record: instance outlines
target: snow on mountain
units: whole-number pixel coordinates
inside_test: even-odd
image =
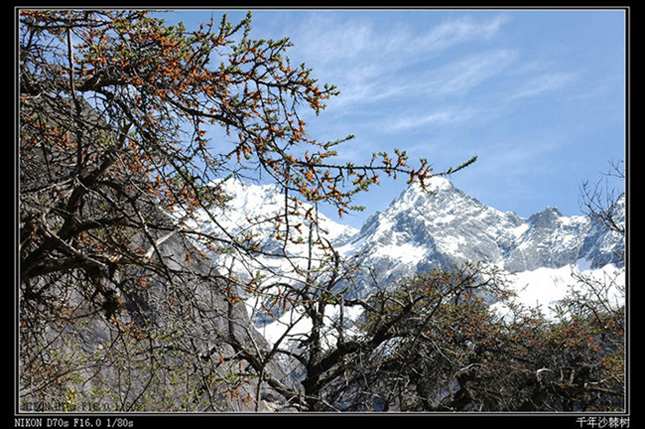
[[[207,232],[212,231],[219,235],[224,230],[236,235],[247,233],[253,235],[255,239],[263,244],[266,251],[274,250],[283,244],[281,238],[290,238],[289,243],[296,244],[300,239],[305,240],[307,235],[307,228],[312,222],[306,220],[306,214],[312,207],[308,204],[295,200],[292,196],[285,199],[285,195],[274,185],[269,184],[261,185],[244,182],[237,179],[231,178],[212,184],[220,188],[222,192],[230,198],[222,208],[213,212],[210,216],[202,212],[197,221],[198,227]],[[316,232],[338,246],[356,234],[357,230],[352,227],[339,224],[320,213],[316,213],[312,211],[315,221]],[[287,235],[284,225],[285,211],[293,219]],[[295,245],[289,247],[288,251],[294,251],[300,254],[300,248]]]
[[[356,249],[363,261],[367,261],[376,269],[378,281],[386,284],[404,275],[409,275],[438,265],[449,267],[456,263],[486,259],[492,262],[499,262],[511,249],[513,244],[526,228],[521,218],[512,213],[504,213],[487,206],[453,186],[446,178],[434,178],[427,190],[423,190],[418,183],[409,187],[383,211],[372,215],[366,222],[352,243],[362,243]]]
[[[305,281],[307,269],[316,267],[323,263],[323,257],[326,253],[325,248],[330,244],[334,247],[341,246],[358,232],[355,228],[337,223],[313,209],[311,205],[284,194],[275,185],[267,184],[262,185],[243,182],[236,179],[228,179],[212,185],[219,187],[223,194],[230,198],[223,207],[214,209],[209,213],[201,212],[192,226],[221,239],[220,251],[212,253],[212,258],[223,274],[231,274],[243,282],[256,281],[263,287],[268,287],[272,284],[297,284]],[[257,244],[254,250],[248,252],[243,256],[237,251],[230,251],[227,244],[234,240],[248,247]],[[255,309],[260,307],[256,301],[249,304]]]
[[[512,212],[502,212],[486,205],[457,188],[448,179],[435,177],[424,191],[419,184],[412,184],[384,210],[371,215],[359,230],[339,224],[319,213],[315,223],[309,222],[291,230],[288,244],[276,229],[276,220],[288,209],[305,219],[304,214],[312,208],[309,204],[291,201],[285,210],[285,196],[275,186],[246,184],[236,180],[225,181],[222,185],[232,199],[217,217],[219,224],[239,233],[248,231],[263,242],[264,249],[276,251],[283,250],[305,263],[308,228],[315,224],[316,233],[327,240],[345,257],[356,256],[356,264],[371,271],[364,270],[355,280],[357,286],[352,293],[356,296],[367,296],[377,287],[383,287],[402,277],[431,269],[437,265],[446,268],[465,262],[487,261],[517,275],[514,285],[524,303],[539,303],[547,306],[562,298],[572,282],[572,273],[599,273],[622,265],[617,253],[624,247],[623,238],[585,216],[563,216],[556,208],[550,207],[525,219]],[[244,268],[249,276],[262,265],[276,276],[288,277],[295,268],[282,260],[260,257],[258,266],[238,266],[238,271]],[[219,255],[221,266],[230,267],[232,263],[230,255]],[[205,218],[203,228],[209,228],[209,220]]]
[[[487,206],[457,188],[446,178],[433,178],[428,189],[424,190],[417,184],[411,185],[383,211],[372,215],[354,238],[344,249],[358,252],[362,262],[372,268],[379,283],[384,286],[403,276],[430,269],[437,265],[447,268],[467,261],[474,262],[485,260],[513,272],[534,272],[540,268],[557,269],[581,262],[596,266],[619,262],[616,252],[623,246],[622,238],[594,223],[586,216],[564,217],[556,208],[550,207],[525,219],[512,212],[503,212]],[[368,294],[375,285],[366,285],[363,294]]]

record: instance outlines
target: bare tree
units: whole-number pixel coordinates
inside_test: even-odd
[[[624,161],[619,163],[612,163],[609,171],[600,179],[596,183],[592,184],[588,181],[584,181],[581,186],[581,204],[585,213],[593,219],[613,231],[624,236],[626,231],[624,219],[625,207],[624,194],[625,176]],[[611,179],[618,181],[619,187],[617,190],[612,184]]]

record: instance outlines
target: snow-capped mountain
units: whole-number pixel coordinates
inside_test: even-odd
[[[319,213],[313,222],[312,207],[305,203],[288,200],[275,186],[246,184],[236,180],[224,182],[222,186],[232,199],[216,218],[221,226],[237,233],[252,232],[267,253],[283,251],[294,257],[288,263],[283,259],[260,255],[254,264],[241,265],[228,254],[217,255],[220,266],[235,269],[240,276],[251,276],[261,268],[270,273],[269,281],[297,281],[295,273],[306,264],[309,248],[306,244],[310,228],[315,228],[315,234],[330,244],[341,254],[366,270],[358,272],[352,294],[356,296],[368,296],[377,286],[384,287],[401,278],[439,266],[446,268],[465,262],[486,261],[517,275],[517,289],[524,291],[523,299],[529,303],[533,299],[548,304],[562,297],[573,273],[590,272],[605,274],[623,263],[617,255],[624,245],[622,237],[585,216],[563,216],[556,208],[550,207],[527,218],[491,208],[457,188],[446,178],[434,178],[425,190],[413,183],[384,210],[369,217],[360,230],[339,224]],[[285,240],[284,223],[276,223],[286,210],[296,215],[302,225],[290,224],[289,240]],[[202,229],[213,228],[212,220],[204,216]]]
[[[475,262],[484,260],[513,272],[533,271],[542,268],[560,268],[574,263],[590,267],[598,267],[611,263],[620,264],[617,252],[623,245],[622,237],[601,226],[585,216],[564,217],[556,208],[550,207],[525,219],[512,212],[502,212],[487,206],[455,187],[446,178],[433,178],[430,186],[425,191],[417,184],[411,185],[383,211],[372,215],[353,239],[342,248],[345,252],[358,252],[362,261],[370,265],[378,281],[387,284],[402,276],[429,269],[437,265],[447,268],[466,261]]]

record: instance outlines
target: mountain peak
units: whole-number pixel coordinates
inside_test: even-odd
[[[460,192],[447,178],[435,176],[425,182],[425,186],[423,186],[417,180],[404,189],[400,196],[394,199],[391,204],[386,210],[392,210],[390,209],[400,210],[403,208],[413,206],[417,207],[421,206],[428,207],[441,200],[447,200],[452,199],[455,191]]]
[[[541,213],[559,217],[561,217],[563,216],[561,212],[555,207],[551,206],[547,206]]]
[[[426,186],[427,190],[431,191],[450,190],[455,189],[455,188],[451,181],[445,177],[439,176],[433,176],[429,181]]]
[[[434,176],[425,181],[425,186],[423,186],[417,181],[415,181],[408,186],[404,191],[404,193],[408,193],[408,192],[425,194],[432,193],[436,193],[446,191],[450,191],[456,189],[449,179],[439,176]]]
[[[542,211],[534,214],[529,217],[528,222],[538,227],[543,227],[547,226],[552,225],[564,216],[560,212],[556,207],[548,206]]]

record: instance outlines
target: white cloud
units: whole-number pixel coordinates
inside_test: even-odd
[[[516,60],[517,56],[516,52],[511,50],[492,50],[471,55],[449,64],[437,70],[431,70],[422,81],[424,86],[424,92],[429,95],[436,96],[456,95],[463,96],[476,87],[484,82],[498,75],[504,71]]]
[[[419,72],[416,68],[426,63],[429,68],[441,53],[458,45],[489,40],[497,34],[508,19],[504,14],[486,19],[476,19],[470,16],[457,19],[446,20],[428,29],[426,33],[411,30],[410,26],[394,22],[384,31],[366,16],[359,14],[341,15],[321,13],[311,15],[291,37],[295,44],[290,56],[305,61],[322,81],[337,84],[342,95],[332,103],[345,107],[358,102],[371,102],[401,95],[412,95],[424,86],[424,82],[429,80],[427,89],[435,92],[464,93],[504,66],[509,59],[509,52],[501,51],[474,55],[439,70],[433,70],[433,74]]]
[[[481,52],[469,55],[437,68],[401,70],[397,73],[388,73],[375,67],[356,67],[350,71],[351,75],[345,78],[346,84],[340,84],[341,96],[328,103],[336,108],[348,109],[352,107],[366,106],[371,103],[384,102],[406,101],[423,107],[440,99],[454,101],[455,97],[464,97],[479,86],[496,78],[508,70],[515,62],[518,56],[515,51],[502,49]]]
[[[574,79],[574,75],[558,69],[557,64],[544,58],[537,58],[517,45],[497,39],[509,19],[507,15],[470,15],[457,19],[451,18],[431,26],[413,28],[409,22],[397,22],[393,14],[391,25],[380,25],[377,17],[358,14],[317,13],[308,15],[290,35],[295,45],[288,55],[296,62],[304,61],[321,81],[338,85],[342,95],[331,99],[321,128],[327,133],[337,135],[356,134],[358,139],[344,148],[343,156],[354,159],[377,149],[372,146],[392,144],[387,141],[393,134],[442,127],[442,138],[452,139],[467,122],[489,129],[496,129],[494,121],[508,114],[518,100],[537,96],[561,89]],[[498,152],[488,147],[487,165],[506,168],[517,165],[540,154],[545,147],[528,149],[524,146],[515,150]],[[388,135],[385,142],[379,139],[378,132]]]
[[[459,106],[457,107],[449,107],[422,114],[407,113],[395,118],[388,124],[387,129],[389,131],[397,132],[425,126],[436,126],[449,125],[468,121],[477,115],[476,109]]]
[[[443,22],[432,30],[428,35],[420,39],[417,46],[427,51],[441,51],[449,48],[461,43],[485,40],[489,40],[499,32],[502,25],[508,21],[509,17],[505,15],[495,16],[492,20],[482,21],[475,21],[469,16],[456,20],[448,20]]]
[[[515,89],[513,94],[509,97],[509,101],[514,101],[519,99],[538,96],[544,93],[561,89],[573,81],[575,76],[571,73],[559,72],[547,72],[535,77],[531,78]]]
[[[359,13],[352,15],[346,15],[339,19],[337,15],[321,13],[311,15],[291,37],[296,43],[295,49],[315,55],[314,61],[336,64],[338,60],[350,58],[357,60],[359,64],[374,62],[391,67],[400,67],[403,63],[427,59],[428,55],[436,54],[449,48],[468,42],[489,40],[499,32],[503,24],[508,21],[508,17],[502,15],[486,20],[476,20],[469,16],[458,19],[445,20],[424,33],[412,32],[408,25],[397,25],[393,23],[387,31],[378,30],[372,21]],[[356,63],[347,65],[353,67]],[[392,59],[405,61],[391,61]]]

